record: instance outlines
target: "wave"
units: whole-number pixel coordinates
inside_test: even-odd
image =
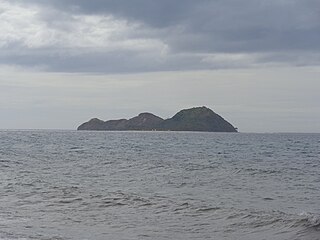
[[[308,227],[313,227],[317,228],[320,227],[320,215],[316,215],[311,213],[303,212],[298,215],[301,217],[301,223]]]
[[[225,221],[225,225],[227,229],[233,229],[234,231],[238,231],[246,229],[248,233],[255,233],[260,232],[261,234],[265,233],[265,235],[288,235],[283,239],[309,239],[310,234],[319,235],[320,229],[320,215],[313,213],[308,213],[304,212],[299,214],[291,214],[279,211],[261,211],[249,209],[241,209],[227,209],[215,210],[219,213],[225,217],[220,219]]]
[[[235,174],[244,173],[248,173],[250,175],[277,175],[282,174],[282,171],[273,169],[268,169],[250,168],[235,168],[234,172]]]

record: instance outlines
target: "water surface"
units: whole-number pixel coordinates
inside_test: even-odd
[[[320,240],[320,134],[271,134],[160,132],[87,132],[65,131],[0,131],[0,239],[14,240],[49,239],[91,240],[114,239],[173,239],[223,239],[246,240],[266,239],[287,240]]]

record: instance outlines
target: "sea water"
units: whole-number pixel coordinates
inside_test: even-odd
[[[60,240],[149,239],[159,240],[214,239],[257,240],[267,239],[286,240],[320,240],[320,134],[265,134],[174,132],[89,132],[66,131],[4,131],[0,132],[0,239],[15,240]]]

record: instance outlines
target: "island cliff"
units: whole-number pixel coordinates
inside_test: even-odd
[[[153,114],[149,113],[142,113],[137,116],[130,119],[129,120],[125,119],[114,120],[104,121],[94,118],[87,122],[80,125],[76,130],[93,130],[114,131],[135,130],[152,131],[150,130],[163,131],[193,131],[216,132],[236,132],[238,130],[220,116],[207,107],[196,107],[194,108],[186,109],[182,110],[176,114],[171,118],[165,120]]]

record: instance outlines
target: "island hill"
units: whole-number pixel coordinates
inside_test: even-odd
[[[220,116],[207,107],[194,107],[196,108],[185,109],[180,111],[171,118],[167,119],[163,119],[151,113],[142,113],[128,120],[124,119],[103,121],[96,118],[91,119],[91,120],[80,125],[76,130],[90,130],[113,131],[126,131],[130,130],[145,131],[191,131],[214,132],[236,132],[238,130]]]

